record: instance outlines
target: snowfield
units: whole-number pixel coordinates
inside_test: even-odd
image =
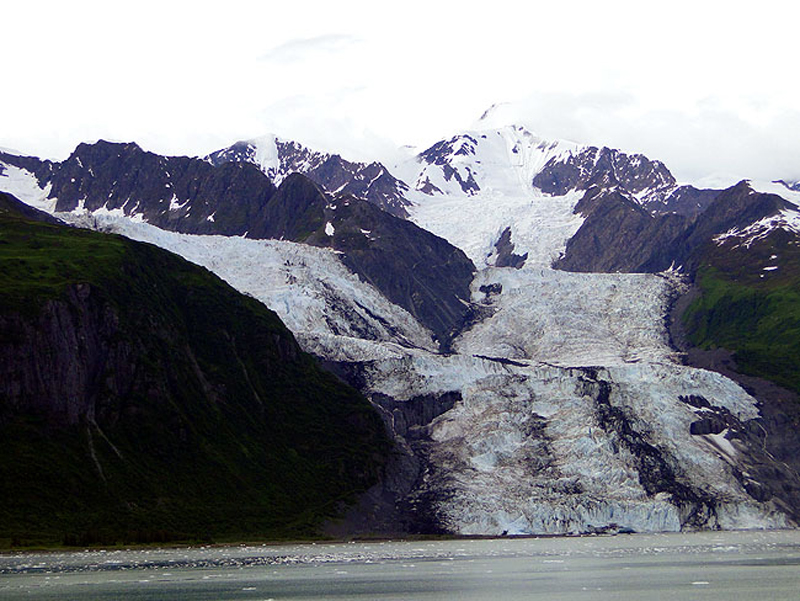
[[[551,158],[565,156],[580,148],[572,143],[545,141],[522,128],[506,127],[499,130],[469,132],[454,139],[447,155],[439,159],[466,177],[468,170],[477,188],[465,191],[445,168],[437,163],[429,164],[412,158],[396,167],[401,178],[410,184],[416,182],[409,195],[415,203],[409,210],[411,220],[463,250],[479,269],[494,264],[495,244],[504,230],[509,226],[515,254],[528,253],[528,263],[548,268],[563,251],[566,243],[583,223],[583,218],[572,211],[583,193],[577,192],[561,197],[548,196],[533,188],[532,180]],[[427,194],[420,191],[424,181],[433,184],[440,191]]]
[[[48,199],[50,192],[51,186],[40,187],[35,175],[24,169],[0,162],[0,190],[10,194],[29,205],[46,212],[53,213],[55,209],[56,199]]]
[[[409,211],[411,220],[463,250],[479,269],[494,264],[496,257],[495,245],[506,227],[511,228],[511,240],[515,247],[514,253],[520,255],[528,253],[528,264],[547,268],[564,252],[566,241],[574,235],[583,223],[583,218],[572,211],[583,194],[574,193],[563,197],[530,194],[526,196],[506,196],[494,193],[468,197],[435,197],[420,199]]]
[[[774,215],[766,217],[742,229],[734,228],[722,234],[715,236],[714,241],[720,245],[731,239],[734,239],[734,249],[742,246],[748,248],[755,242],[769,236],[774,230],[783,229],[800,236],[800,211],[785,209]]]

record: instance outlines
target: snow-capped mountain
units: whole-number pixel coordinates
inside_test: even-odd
[[[618,188],[650,212],[659,213],[677,212],[690,215],[697,214],[712,200],[717,190],[703,190],[679,184],[663,163],[640,154],[629,155],[618,150],[581,145],[565,141],[543,139],[521,126],[505,126],[500,128],[466,132],[435,144],[410,161],[392,168],[413,190],[430,195],[476,195],[480,192],[505,195],[529,194],[531,188],[548,195],[562,196],[570,192],[586,191],[591,187]]]
[[[521,127],[508,126],[499,129],[468,131],[438,142],[416,156],[392,167],[393,171],[415,191],[431,196],[438,195],[474,196],[480,192],[513,195],[528,191],[534,178],[550,160],[565,156],[579,149],[579,145],[568,142],[545,140]]]
[[[302,173],[333,195],[349,194],[368,201],[396,216],[405,217],[409,202],[405,196],[408,186],[391,175],[380,162],[362,163],[349,161],[336,154],[331,154],[312,150],[294,141],[284,140],[272,134],[246,141],[240,141],[227,148],[216,151],[204,158],[213,165],[220,165],[227,162],[242,162],[254,164],[277,186],[291,173]]]
[[[0,188],[75,222],[153,242],[205,266],[276,310],[305,347],[369,397],[394,434],[397,452],[383,482],[347,517],[352,529],[373,532],[439,531],[474,534],[594,532],[621,529],[656,531],[702,528],[768,528],[795,525],[800,517],[800,480],[793,460],[774,446],[798,450],[790,405],[771,405],[771,396],[757,398],[722,374],[682,364],[685,356],[674,347],[668,318],[674,301],[688,289],[687,274],[702,261],[704,249],[727,239],[757,240],[763,231],[787,231],[787,248],[796,243],[794,209],[786,202],[742,184],[722,193],[681,188],[662,163],[616,151],[543,140],[518,126],[458,135],[391,169],[408,186],[404,192],[409,220],[398,219],[350,195],[326,195],[305,178],[283,171],[278,142],[237,145],[191,169],[203,176],[192,189],[213,191],[183,202],[178,179],[157,180],[142,197],[131,181],[150,182],[150,167],[104,169],[105,162],[68,159],[69,168],[1,155]],[[272,186],[262,171],[281,185],[251,212],[237,212],[235,238],[214,226],[240,195],[251,193],[243,178],[262,178],[265,192]],[[173,177],[179,164],[153,154],[152,168]],[[323,165],[298,152],[297,159],[309,173]],[[169,221],[172,193],[176,198],[176,221]],[[677,194],[691,200],[676,214]],[[443,354],[433,339],[452,340]],[[683,265],[684,275],[667,268]]]
[[[435,144],[421,153],[413,160],[395,167],[400,177],[415,190],[430,195],[440,194],[451,195],[455,194],[472,196],[482,192],[490,193],[495,192],[507,195],[519,194],[521,190],[527,191],[535,177],[549,161],[566,156],[578,149],[577,145],[566,142],[544,140],[521,127],[508,126],[497,130],[475,131],[466,132]]]

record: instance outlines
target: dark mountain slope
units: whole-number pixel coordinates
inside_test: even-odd
[[[58,199],[56,211],[71,211],[83,201],[83,207],[90,211],[104,207],[110,210],[121,209],[128,215],[139,214],[148,222],[159,227],[189,233],[216,233],[226,235],[239,235],[246,231],[275,192],[274,186],[254,167],[244,164],[228,164],[218,169],[202,161],[185,157],[166,157],[143,151],[135,143],[119,144],[100,141],[92,145],[80,144],[66,161],[55,166],[48,182],[52,185],[51,197]]]
[[[325,209],[328,204],[328,198],[313,181],[299,174],[293,174],[286,179],[276,193],[264,207],[258,218],[251,223],[246,235],[251,238],[259,238],[280,239],[300,242],[305,240],[315,231],[325,225]]]
[[[777,228],[756,239],[732,236],[705,246],[699,254],[693,294],[679,302],[688,309],[676,311],[676,327],[688,335],[687,357],[690,364],[718,371],[737,381],[760,401],[761,425],[751,432],[768,454],[768,459],[749,470],[751,476],[761,484],[760,489],[783,499],[796,517],[800,506],[800,487],[797,476],[800,472],[800,438],[797,434],[800,427],[800,237],[786,229]]]
[[[745,228],[754,222],[791,206],[788,202],[775,195],[757,193],[744,181],[718,194],[706,210],[693,218],[675,214],[653,214],[628,197],[624,192],[606,183],[602,187],[596,186],[588,190],[575,209],[587,218],[567,245],[564,256],[554,265],[558,268],[570,271],[599,272],[615,271],[632,272],[656,272],[668,269],[671,265],[684,267],[691,272],[696,263],[698,251],[715,236],[734,228]]]
[[[213,152],[204,158],[213,165],[221,165],[227,162],[240,162],[251,163],[261,168],[259,161],[259,146],[262,152],[274,153],[275,164],[265,167],[265,173],[273,183],[279,184],[292,173],[300,173],[308,177],[329,194],[349,194],[369,202],[398,217],[407,217],[406,207],[411,203],[404,196],[409,186],[396,178],[379,162],[366,163],[354,162],[343,159],[340,155],[314,151],[298,143],[268,136],[258,140],[238,142],[229,147]]]
[[[383,293],[389,300],[407,310],[434,333],[438,340],[446,345],[462,326],[469,311],[470,285],[476,268],[464,253],[447,242],[414,224],[383,211],[372,203],[349,196],[330,198],[305,176],[293,174],[286,179],[265,208],[263,215],[249,230],[247,237],[286,239],[334,249],[339,252],[344,264]]]
[[[549,194],[562,195],[571,190],[590,190],[593,186],[618,187],[627,194],[638,199],[638,203],[654,214],[676,213],[691,216],[701,213],[717,196],[720,190],[700,189],[686,185],[679,186],[674,177],[664,164],[640,154],[629,155],[614,149],[606,148],[588,147],[579,152],[571,154],[564,158],[552,158],[533,179],[534,186]]]
[[[272,312],[254,300],[240,294],[207,271],[155,247],[114,236],[33,221],[13,209],[14,199],[0,195],[0,390],[0,540],[91,542],[145,541],[198,537],[245,538],[312,535],[321,521],[375,482],[389,445],[379,419],[365,399],[316,365]]]
[[[563,270],[581,272],[642,272],[668,269],[673,260],[669,252],[673,242],[686,228],[689,222],[687,218],[678,214],[654,215],[618,191],[596,187],[589,189],[574,210],[583,214],[587,218],[574,236],[568,241],[564,256],[556,262],[555,267]]]
[[[414,315],[444,343],[461,327],[469,311],[469,287],[475,268],[464,253],[443,240],[407,221],[383,211],[374,204],[345,196],[352,207],[359,206],[359,210],[340,218],[332,207],[345,204],[328,196],[310,179],[298,173],[288,175],[276,190],[266,175],[251,163],[223,161],[216,167],[206,161],[184,157],[165,157],[144,151],[135,144],[119,144],[100,141],[94,145],[81,144],[64,163],[37,162],[32,158],[3,155],[0,159],[38,174],[40,185],[51,185],[50,198],[58,198],[57,211],[70,211],[82,206],[87,211],[121,209],[127,216],[139,216],[154,225],[169,230],[197,234],[244,235],[251,238],[274,238],[331,247],[343,252],[344,262],[365,280],[371,282],[388,298]],[[352,231],[376,229],[376,235],[359,237],[356,244],[353,239],[325,235],[325,225],[330,221],[334,227],[346,218]]]
[[[470,311],[470,284],[476,268],[461,250],[410,222],[392,216],[369,203],[352,197],[344,196],[336,199],[325,207],[325,224],[305,240],[309,243],[332,248],[342,253],[342,261],[384,293],[389,300],[406,309],[433,332],[445,349],[452,338],[462,327]]]
[[[51,224],[65,225],[62,221],[52,216],[26,204],[20,201],[16,197],[0,191],[0,214],[9,219],[28,220]]]
[[[800,237],[783,229],[776,229],[763,237],[750,241],[749,245],[742,244],[742,238],[731,237],[718,243],[710,243],[703,250],[698,261],[696,281],[702,295],[685,311],[684,318],[692,342],[703,349],[722,348],[732,351],[737,368],[743,373],[770,379],[800,394]]]
[[[677,264],[686,263],[692,272],[702,254],[702,250],[714,236],[736,229],[743,229],[768,216],[777,214],[781,210],[795,208],[792,204],[776,195],[755,192],[745,180],[720,193],[711,205],[693,221],[683,234],[676,239],[669,252],[674,256]]]

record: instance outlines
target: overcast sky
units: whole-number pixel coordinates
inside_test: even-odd
[[[200,154],[269,132],[356,159],[389,157],[399,145],[423,146],[471,127],[490,105],[503,102],[495,120],[520,121],[543,136],[617,147],[663,160],[682,181],[721,173],[744,177],[800,179],[800,74],[797,66],[800,5],[785,0],[750,3],[675,0],[656,3],[628,0],[469,3],[431,0],[390,3],[349,1],[257,2],[236,1],[38,2],[4,2],[0,146],[40,156],[64,159],[78,142],[105,139],[135,141],[148,150],[168,154]]]

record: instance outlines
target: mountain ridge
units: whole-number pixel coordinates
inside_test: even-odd
[[[771,440],[788,440],[791,435],[770,398],[756,398],[724,376],[681,364],[681,355],[670,344],[665,318],[707,244],[718,238],[760,239],[762,228],[791,227],[792,208],[743,185],[713,194],[704,211],[680,213],[650,204],[654,195],[667,200],[678,185],[660,162],[608,150],[556,145],[516,127],[445,139],[397,171],[409,184],[409,221],[401,221],[354,195],[332,196],[300,174],[283,179],[274,215],[259,222],[257,236],[296,237],[331,251],[324,256],[271,243],[269,253],[234,239],[160,234],[108,210],[86,216],[95,227],[142,234],[220,271],[237,272],[237,284],[290,317],[304,348],[332,365],[379,408],[399,450],[384,479],[367,496],[384,509],[376,513],[361,505],[360,532],[392,527],[377,514],[394,516],[406,531],[473,534],[548,533],[780,527],[796,524],[798,479],[763,452],[763,430]],[[393,327],[400,314],[382,302],[404,302],[412,320],[419,306],[401,285],[390,299],[397,273],[413,279],[422,273],[441,284],[436,300],[457,289],[435,270],[441,265],[465,287],[451,297],[459,316],[438,313],[457,327],[438,322],[440,342],[456,336],[436,352],[409,322]],[[364,252],[370,268],[350,264],[364,279],[356,289],[345,278],[325,279],[333,260],[345,265]],[[451,243],[432,254],[419,239],[404,237],[412,222],[430,229]],[[238,248],[254,255],[232,271],[218,262],[231,260]],[[384,290],[384,301],[359,301],[372,284]],[[447,256],[459,247],[473,262],[449,266]],[[533,185],[541,172],[551,176],[552,194]],[[553,270],[562,254],[579,272]],[[259,278],[257,261],[269,261],[269,277]]]
[[[349,161],[336,154],[331,154],[312,150],[295,141],[283,140],[273,134],[250,140],[236,142],[232,146],[207,154],[204,159],[213,165],[218,166],[228,162],[245,162],[257,166],[277,186],[291,173],[303,173],[331,195],[351,195],[365,200],[398,217],[406,217],[409,201],[403,196],[408,189],[406,184],[394,178],[380,162],[361,163]]]
[[[289,174],[277,189],[257,166],[244,162],[223,162],[217,167],[206,161],[184,157],[164,157],[143,151],[138,145],[100,142],[94,145],[80,145],[64,163],[36,163],[35,159],[0,156],[2,160],[38,175],[38,187],[47,189],[47,197],[57,199],[54,210],[60,212],[116,213],[169,230],[187,233],[285,239],[334,248],[343,253],[349,266],[422,321],[444,345],[467,319],[470,282],[475,267],[461,251],[412,223],[388,213],[371,203],[346,196],[330,197],[300,172]],[[433,264],[442,266],[433,274],[409,269],[422,253],[429,253]],[[407,245],[407,253],[393,246],[395,241]],[[360,207],[356,215],[345,208],[351,204]],[[375,235],[359,232],[375,230]]]

